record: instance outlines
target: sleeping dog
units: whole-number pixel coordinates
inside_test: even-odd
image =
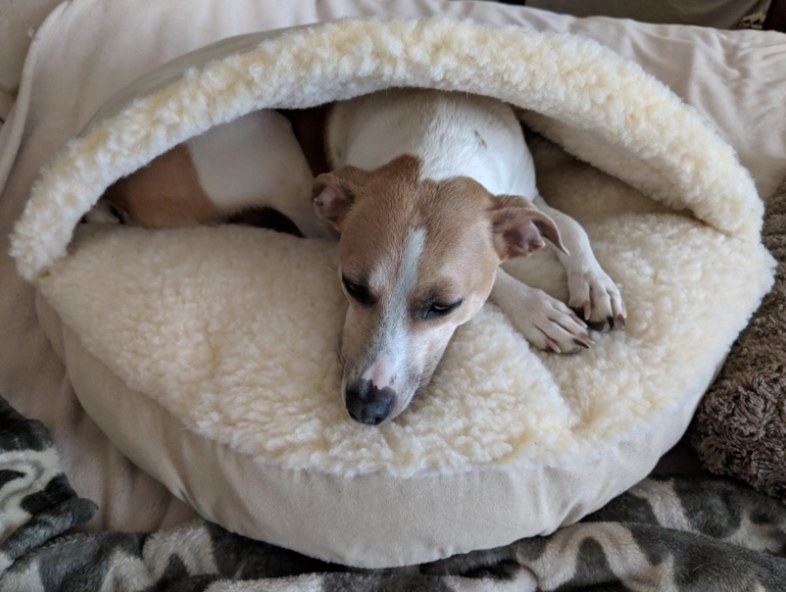
[[[321,146],[305,145],[308,154],[321,153],[330,170],[317,175],[311,191],[315,213],[339,233],[339,280],[349,303],[340,347],[344,364],[341,389],[349,415],[363,424],[377,425],[400,414],[431,377],[457,327],[474,317],[487,299],[499,306],[525,338],[537,348],[563,353],[574,352],[592,344],[585,320],[608,329],[624,326],[626,313],[619,289],[594,258],[586,233],[573,219],[547,206],[537,191],[533,162],[512,107],[487,97],[430,90],[394,89],[339,102],[328,108]],[[272,205],[291,218],[305,236],[325,236],[325,231],[304,208],[307,165],[290,129],[272,110],[245,116],[268,122],[255,132],[241,120],[222,126],[169,152],[122,182],[107,193],[105,203],[133,222],[151,226],[212,222],[249,205]],[[525,256],[550,243],[567,273],[569,296],[568,305],[511,277],[499,265],[509,258]],[[172,179],[189,190],[181,192],[188,206],[170,198],[151,195],[158,183],[141,183],[138,174]],[[220,181],[237,168],[236,158],[256,165],[226,181],[235,191],[224,190]],[[287,164],[270,165],[284,153]],[[133,186],[144,185],[145,198]],[[269,191],[252,190],[255,183]]]
[[[498,265],[507,259],[527,255],[549,243],[557,248],[558,256],[567,273],[571,306],[581,311],[587,321],[605,322],[607,328],[624,324],[625,310],[618,288],[596,261],[585,232],[573,219],[548,207],[538,195],[532,158],[513,110],[502,102],[484,97],[430,90],[398,89],[365,96],[333,105],[326,120],[326,153],[332,171],[316,177],[314,203],[318,214],[339,230],[339,278],[350,303],[343,332],[342,352],[345,362],[342,387],[348,412],[361,423],[378,424],[401,413],[430,378],[456,328],[474,317],[488,298],[500,307],[521,333],[537,348],[569,353],[592,344],[585,323],[565,304],[512,278]]]

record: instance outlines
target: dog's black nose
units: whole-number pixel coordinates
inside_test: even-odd
[[[395,391],[387,387],[379,390],[370,380],[359,380],[347,386],[345,399],[347,411],[353,419],[361,423],[371,425],[380,425],[391,413],[395,399]]]

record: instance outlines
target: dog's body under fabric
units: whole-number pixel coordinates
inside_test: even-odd
[[[217,224],[252,210],[273,209],[290,219],[301,233],[312,237],[327,238],[333,236],[315,215],[309,201],[313,179],[309,165],[286,116],[272,110],[260,110],[212,128],[208,131],[174,147],[129,176],[120,179],[108,188],[99,204],[88,215],[88,222],[126,222],[150,228],[168,228],[201,224]]]

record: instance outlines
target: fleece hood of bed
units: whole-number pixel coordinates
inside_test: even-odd
[[[12,238],[12,253],[24,278],[34,279],[65,254],[76,224],[114,180],[132,172],[180,142],[256,109],[308,107],[391,87],[412,86],[486,94],[533,113],[531,124],[582,158],[675,209],[688,209],[699,219],[725,233],[755,241],[760,234],[763,208],[750,175],[739,165],[733,150],[703,120],[701,116],[639,67],[593,41],[567,34],[544,33],[517,27],[491,27],[439,18],[416,20],[353,19],[237,37],[189,54],[142,79],[104,108],[79,138],[71,142],[42,174]]]

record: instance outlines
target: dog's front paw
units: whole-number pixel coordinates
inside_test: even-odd
[[[508,304],[502,308],[516,329],[534,346],[540,349],[557,353],[573,353],[588,348],[594,344],[589,334],[587,326],[569,307],[542,291],[522,284],[514,297],[506,299]]]
[[[607,331],[617,328],[624,328],[627,314],[619,288],[603,269],[598,266],[588,271],[568,271],[567,277],[568,281],[569,297],[568,306],[572,309],[588,323],[591,328],[601,331]]]

